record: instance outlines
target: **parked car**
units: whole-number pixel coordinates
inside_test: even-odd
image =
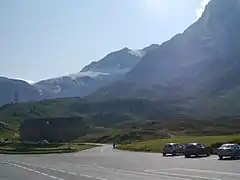
[[[46,140],[42,140],[38,142],[38,144],[43,145],[49,144],[50,143]]]
[[[237,159],[237,157],[240,157],[240,145],[236,144],[224,144],[219,148],[217,150],[217,155],[218,155],[220,160],[224,158],[222,157],[231,157],[233,159]]]
[[[180,144],[174,143],[169,143],[165,145],[163,149],[163,156],[167,156],[165,155],[170,154],[174,156],[181,154],[184,154],[184,146]]]
[[[208,149],[205,145],[197,143],[190,143],[186,145],[185,148],[185,153],[184,153],[186,158],[188,158],[192,156],[193,155],[198,156],[196,157],[204,155],[209,156],[210,156],[210,154],[209,147]]]

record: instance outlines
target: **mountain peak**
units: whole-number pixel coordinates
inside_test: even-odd
[[[240,0],[211,0],[208,5],[207,4],[204,12],[202,16],[202,18],[209,18],[213,19],[218,18],[220,21],[221,19],[223,20],[231,18],[235,16],[237,19],[237,15],[239,15],[240,11]]]

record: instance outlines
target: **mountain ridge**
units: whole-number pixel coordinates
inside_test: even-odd
[[[57,78],[50,79],[38,82],[33,85],[40,90],[44,94],[47,99],[57,98],[76,97],[82,97],[94,92],[99,88],[108,85],[117,81],[124,77],[124,75],[130,71],[141,59],[147,52],[152,50],[159,45],[154,44],[144,48],[140,50],[132,50],[128,48],[124,48],[114,52],[110,53],[98,61],[93,62],[83,68],[79,73],[71,74]]]
[[[132,50],[128,48],[124,48],[110,53],[98,61],[95,61],[84,67],[80,72],[66,75],[64,76],[43,80],[32,84],[30,84],[24,81],[10,80],[14,85],[14,82],[22,82],[22,88],[31,89],[36,92],[35,95],[28,98],[27,94],[25,94],[23,100],[26,101],[32,101],[44,99],[65,98],[82,97],[87,95],[95,91],[99,88],[103,86],[108,85],[119,80],[137,64],[146,53],[158,47],[157,43],[149,46],[139,50]],[[15,90],[17,93],[24,94],[17,86],[11,86],[15,89],[11,89],[5,90],[11,92],[11,95],[8,95],[8,98],[4,97],[6,94],[6,92],[0,91],[3,93],[0,96],[0,105],[11,103],[13,99],[14,94]],[[2,85],[0,81],[0,87]],[[18,101],[21,102],[21,99]]]
[[[237,79],[240,69],[240,54],[238,48],[240,45],[240,41],[238,41],[238,35],[240,31],[240,0],[233,0],[229,3],[224,0],[212,0],[207,6],[202,16],[196,22],[191,25],[182,33],[176,35],[168,41],[162,43],[159,47],[145,55],[142,59],[121,81],[109,86],[100,89],[88,97],[90,99],[107,100],[117,98],[127,98],[131,97],[151,99],[179,99],[188,100],[192,110],[199,116],[204,116],[205,114],[212,115],[216,112],[229,115],[240,112],[240,108],[231,109],[234,105],[238,104],[237,99],[229,95],[235,88],[234,95],[238,94],[238,87],[240,87],[240,83]],[[231,101],[221,97],[231,97]]]

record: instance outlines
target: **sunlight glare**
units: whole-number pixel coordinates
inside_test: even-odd
[[[166,0],[144,0],[144,6],[147,11],[154,13],[164,11],[164,10],[166,6]]]

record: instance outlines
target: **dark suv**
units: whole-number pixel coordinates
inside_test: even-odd
[[[210,154],[209,147],[208,149],[205,145],[197,143],[190,143],[186,145],[185,148],[185,157],[188,158],[192,156],[193,155],[197,156],[198,157],[203,155],[210,156]]]
[[[174,143],[169,143],[165,145],[163,149],[163,156],[167,156],[165,155],[170,154],[174,156],[175,156],[179,154],[184,154],[184,146],[180,144]]]

